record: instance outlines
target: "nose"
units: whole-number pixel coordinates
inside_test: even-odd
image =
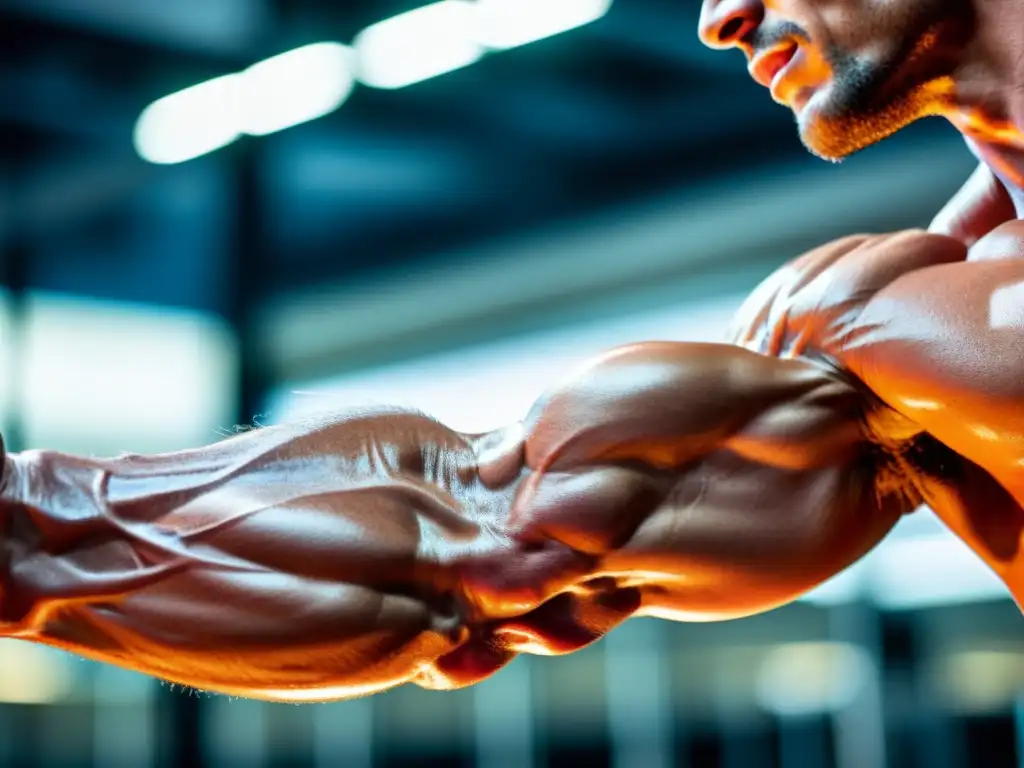
[[[764,19],[765,9],[762,0],[704,0],[700,17],[698,34],[702,42],[710,48],[723,49],[734,47],[758,27]]]

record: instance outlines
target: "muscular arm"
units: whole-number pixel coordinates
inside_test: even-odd
[[[561,653],[581,648],[629,616],[642,613],[679,619],[720,618],[762,611],[791,600],[864,554],[913,503],[882,481],[886,466],[864,435],[865,399],[824,369],[720,345],[666,344],[636,345],[607,354],[553,388],[521,423],[488,435],[460,435],[421,415],[393,412],[358,414],[254,431],[203,449],[159,456],[95,460],[37,451],[9,457],[2,497],[3,563],[0,626],[5,634],[56,646],[184,684],[241,695],[292,701],[349,697],[412,681],[426,687],[466,686],[491,674],[518,652]]]
[[[746,347],[774,355],[823,358],[849,374],[890,407],[872,413],[883,418],[876,433],[926,503],[995,570],[1024,609],[1024,279],[1024,222],[1014,221],[998,226],[969,249],[957,240],[916,231],[846,238],[812,251],[776,273],[754,293],[739,314],[733,338]]]

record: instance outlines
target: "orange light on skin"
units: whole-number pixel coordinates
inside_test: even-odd
[[[904,397],[900,399],[900,403],[907,408],[914,410],[936,411],[941,410],[942,405],[936,401],[925,398]]]
[[[950,120],[958,130],[976,140],[991,144],[1010,146],[1019,145],[1022,140],[1022,131],[1014,122],[1007,118],[1003,117],[998,118],[980,108],[960,109],[950,116]]]
[[[797,114],[804,109],[807,103],[830,82],[833,74],[831,68],[816,46],[801,43],[792,59],[773,81],[770,90],[773,100],[782,105],[791,107]]]

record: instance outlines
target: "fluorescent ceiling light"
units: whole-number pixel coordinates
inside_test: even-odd
[[[870,679],[872,661],[862,649],[852,645],[839,643],[795,643],[780,646],[772,650],[763,661],[757,681],[757,698],[762,708],[779,716],[798,717],[838,711],[852,703]]]
[[[494,49],[506,49],[520,46],[563,33],[598,20],[607,14],[612,4],[612,0],[478,0],[478,38],[484,46]]]
[[[477,38],[477,7],[466,0],[444,0],[399,15],[370,26],[358,35],[353,45],[358,58],[359,80],[369,86],[387,89],[402,88],[467,66],[479,60],[486,52]]]
[[[325,42],[305,46],[273,57],[254,65],[242,73],[236,108],[239,113],[241,132],[258,136],[270,134],[329,114],[342,105],[353,91],[355,83],[351,48],[337,43]]]
[[[134,141],[137,152],[145,160],[159,164],[181,163],[223,148],[245,134],[261,136],[288,128],[328,114],[343,104],[355,87],[353,51],[338,43],[325,42],[308,45],[273,57],[252,66],[243,72],[215,78],[162,98],[145,109],[136,124]]]
[[[145,109],[136,123],[134,141],[136,150],[143,159],[156,164],[171,164],[184,162],[212,152],[230,144],[241,135],[237,112],[234,108],[239,80],[239,75],[228,75],[204,82],[160,99]]]
[[[355,67],[361,82],[384,90],[401,88],[463,68],[480,60],[488,49],[508,49],[565,32],[604,17],[613,0],[442,0],[374,24],[358,35],[352,49],[337,43],[327,42],[308,45],[255,64],[243,72],[215,78],[164,97],[146,108],[135,125],[134,148],[144,160],[162,165],[188,161],[225,147],[245,134],[263,136],[327,115],[342,105],[355,87]]]

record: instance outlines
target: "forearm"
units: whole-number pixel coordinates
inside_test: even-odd
[[[453,603],[449,564],[464,552],[490,546],[487,515],[498,514],[514,488],[517,472],[501,472],[501,446],[497,446],[487,488],[477,470],[479,445],[417,414],[381,413],[255,431],[202,449],[159,456],[90,460],[47,451],[12,456],[14,472],[4,494],[7,567],[0,613],[4,632],[198,687],[267,698],[331,698],[384,688],[431,673],[430,663],[462,642],[466,631]]]

